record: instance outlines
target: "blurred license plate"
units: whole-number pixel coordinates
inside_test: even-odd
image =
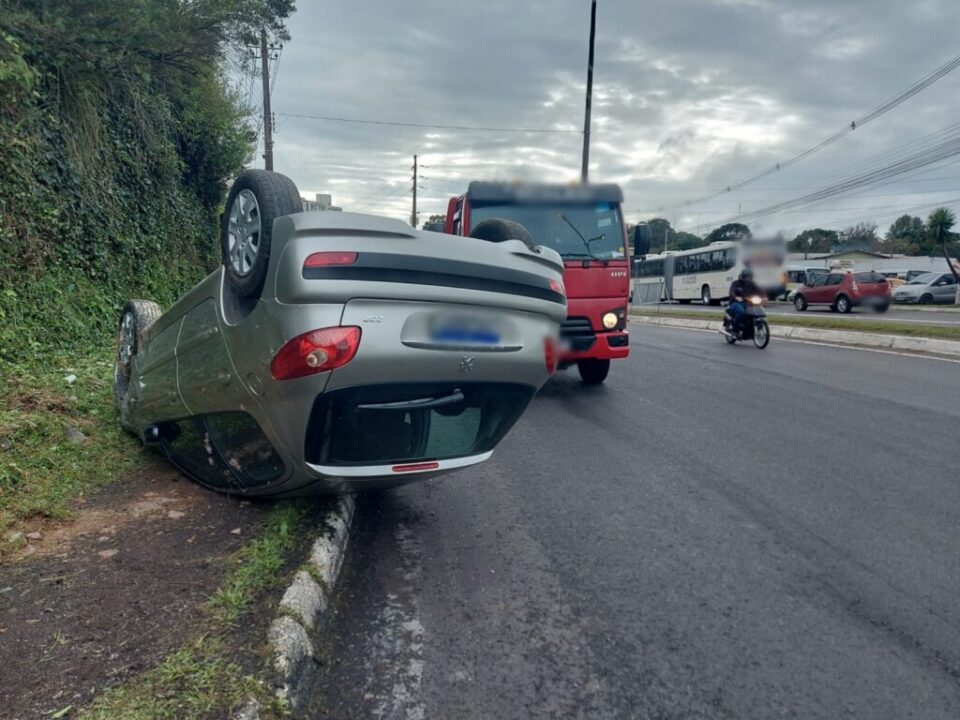
[[[446,319],[438,319],[431,323],[430,336],[433,341],[446,344],[469,345],[498,345],[501,341],[501,333],[491,324],[469,318],[450,318]]]

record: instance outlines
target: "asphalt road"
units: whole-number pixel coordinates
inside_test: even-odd
[[[939,719],[960,717],[960,365],[952,362],[774,340],[766,351],[726,345],[716,333],[634,326],[632,358],[616,364],[605,387],[584,388],[569,371],[549,383],[488,464],[453,476],[363,500],[324,638],[322,674],[311,718],[757,718]]]
[[[774,315],[792,315],[803,317],[827,316],[852,320],[886,321],[907,322],[925,325],[960,325],[960,313],[955,310],[935,309],[908,309],[892,306],[886,313],[880,314],[868,308],[855,308],[848,314],[842,315],[832,312],[828,306],[812,306],[801,313],[788,303],[768,303],[764,306],[768,313]],[[667,304],[659,306],[666,310],[673,309],[685,311],[699,311],[719,316],[723,309],[715,306],[704,306],[698,302],[688,304]],[[646,309],[656,309],[658,305],[648,305]]]

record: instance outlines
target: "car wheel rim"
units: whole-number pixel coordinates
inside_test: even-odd
[[[838,308],[839,308],[841,312],[845,312],[847,307],[847,303],[845,299],[841,298],[838,302]]]
[[[231,205],[228,221],[228,257],[233,270],[239,277],[245,277],[251,273],[256,262],[260,247],[261,223],[259,208],[256,197],[252,191],[244,189],[237,194]]]
[[[123,371],[127,371],[134,351],[135,337],[135,322],[132,313],[126,312],[123,317],[120,324],[118,343],[118,364]]]

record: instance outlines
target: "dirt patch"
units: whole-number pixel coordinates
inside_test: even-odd
[[[158,460],[129,480],[112,485],[79,507],[73,518],[66,522],[45,521],[23,529],[29,543],[20,553],[20,561],[0,568],[0,714],[0,718],[23,719],[42,718],[68,705],[81,706],[99,692],[152,665],[201,629],[200,606],[217,588],[226,566],[225,559],[260,529],[271,505],[231,499],[200,488]]]
[[[164,519],[184,520],[194,508],[209,500],[210,492],[185,479],[174,469],[162,462],[151,463],[141,472],[136,480],[116,485],[98,495],[92,502],[82,498],[76,502],[74,512],[67,520],[42,518],[22,523],[21,527],[8,534],[8,539],[17,536],[24,545],[5,559],[5,563],[16,562],[28,557],[67,556],[75,540],[96,535],[98,542],[108,543],[123,529],[134,523]]]

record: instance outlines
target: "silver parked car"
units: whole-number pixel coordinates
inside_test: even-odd
[[[300,196],[289,178],[264,171],[247,171],[236,181],[228,196],[221,232],[223,264],[164,313],[152,302],[131,299],[122,310],[118,334],[116,393],[122,424],[148,443],[159,444],[172,463],[204,485],[223,492],[273,496],[387,487],[431,477],[486,460],[555,368],[558,328],[566,313],[562,259],[551,249],[534,247],[522,226],[491,220],[470,239],[421,232],[395,220],[341,212],[301,212]]]
[[[896,288],[893,297],[894,303],[912,303],[927,304],[940,303],[951,304],[955,302],[957,286],[956,281],[952,273],[934,273],[923,274]]]

